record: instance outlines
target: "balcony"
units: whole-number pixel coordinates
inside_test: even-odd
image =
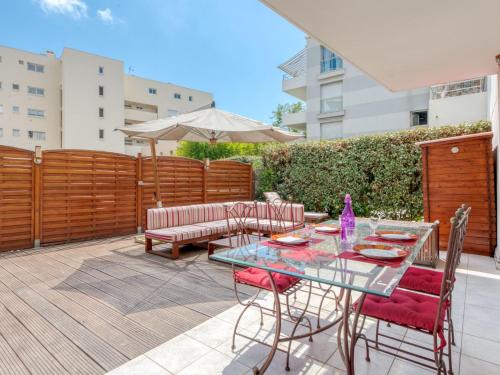
[[[301,100],[306,100],[306,78],[305,74],[306,64],[306,50],[304,49],[277,67],[285,73],[283,77],[282,86],[282,91],[283,91]]]
[[[134,122],[144,122],[152,120],[157,119],[157,114],[153,112],[150,112],[142,110],[126,108],[124,114],[125,120],[130,120]]]
[[[283,114],[283,119],[282,126],[295,129],[301,131],[305,131],[307,122],[306,119],[306,112],[304,111],[299,111],[301,112]]]
[[[443,85],[439,85],[431,87],[431,96],[432,100],[440,99],[479,93],[486,92],[487,88],[487,84],[486,77],[477,78],[469,80],[454,82]]]

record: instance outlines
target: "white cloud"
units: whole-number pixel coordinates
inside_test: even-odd
[[[108,23],[110,24],[114,22],[114,18],[112,14],[112,12],[110,8],[105,8],[107,9],[97,10],[97,15],[104,23]]]
[[[76,19],[87,17],[87,4],[82,0],[38,0],[39,3],[44,12],[49,13],[55,13],[66,14],[71,16]]]

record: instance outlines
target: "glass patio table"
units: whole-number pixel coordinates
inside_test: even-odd
[[[376,230],[400,230],[416,235],[413,241],[382,241],[373,237],[368,223],[358,222],[356,226],[355,234],[350,242],[340,240],[339,234],[328,234],[313,231],[307,246],[286,246],[269,240],[219,252],[210,256],[211,259],[239,266],[259,268],[267,272],[274,298],[274,307],[276,320],[274,340],[268,357],[260,368],[254,367],[254,373],[263,374],[273,359],[279,343],[313,336],[338,324],[338,346],[348,374],[354,374],[354,354],[355,342],[351,342],[356,332],[362,305],[367,294],[389,297],[397,286],[404,273],[413,262],[432,232],[430,227],[414,227],[380,224]],[[292,276],[310,283],[315,282],[330,288],[335,287],[340,288],[343,300],[341,316],[326,325],[305,334],[295,335],[295,328],[291,336],[281,338],[281,310],[278,290],[271,273],[278,273]],[[364,244],[390,245],[407,251],[408,255],[401,261],[369,259],[352,250],[354,246]],[[306,229],[301,229],[292,233],[302,236],[306,234]],[[353,291],[360,295],[354,305],[352,295]],[[336,221],[330,221],[323,224],[336,224]]]

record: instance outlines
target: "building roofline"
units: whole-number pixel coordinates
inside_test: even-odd
[[[97,57],[101,58],[118,62],[124,64],[124,61],[122,60],[106,56],[100,55],[96,53],[90,52],[83,50],[78,49],[69,47],[64,47],[61,54],[61,60],[63,56],[65,51],[67,50],[72,51],[83,53]]]
[[[144,80],[165,85],[169,85],[174,86],[180,88],[197,91],[198,92],[208,94],[214,96],[213,92],[206,91],[186,86],[180,85],[174,83],[162,81],[155,79],[145,77],[132,74],[123,74],[127,77],[137,78],[140,79]]]
[[[0,48],[4,48],[20,52],[34,55],[44,57],[51,58],[51,57],[45,50],[45,53],[41,52],[34,52],[18,48],[9,46],[8,45],[0,44]],[[55,58],[58,59],[56,54],[54,53]]]

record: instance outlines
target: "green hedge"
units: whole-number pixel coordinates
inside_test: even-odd
[[[422,169],[420,148],[415,146],[415,142],[488,131],[492,128],[488,121],[481,121],[476,123],[430,128],[425,128],[332,141],[312,142],[273,145],[262,150],[262,168],[260,172],[259,191],[278,191],[282,196],[305,204],[307,210],[326,211],[336,218],[343,208],[343,198],[346,193],[351,193],[355,213],[359,216],[368,216],[374,213],[379,213],[388,218],[407,220],[420,220],[423,214],[422,187],[421,183]]]
[[[176,151],[176,155],[201,160],[208,158],[212,160],[227,158],[237,155],[258,155],[264,146],[261,144],[237,143],[219,143],[214,145],[207,143],[198,142],[182,141]]]

